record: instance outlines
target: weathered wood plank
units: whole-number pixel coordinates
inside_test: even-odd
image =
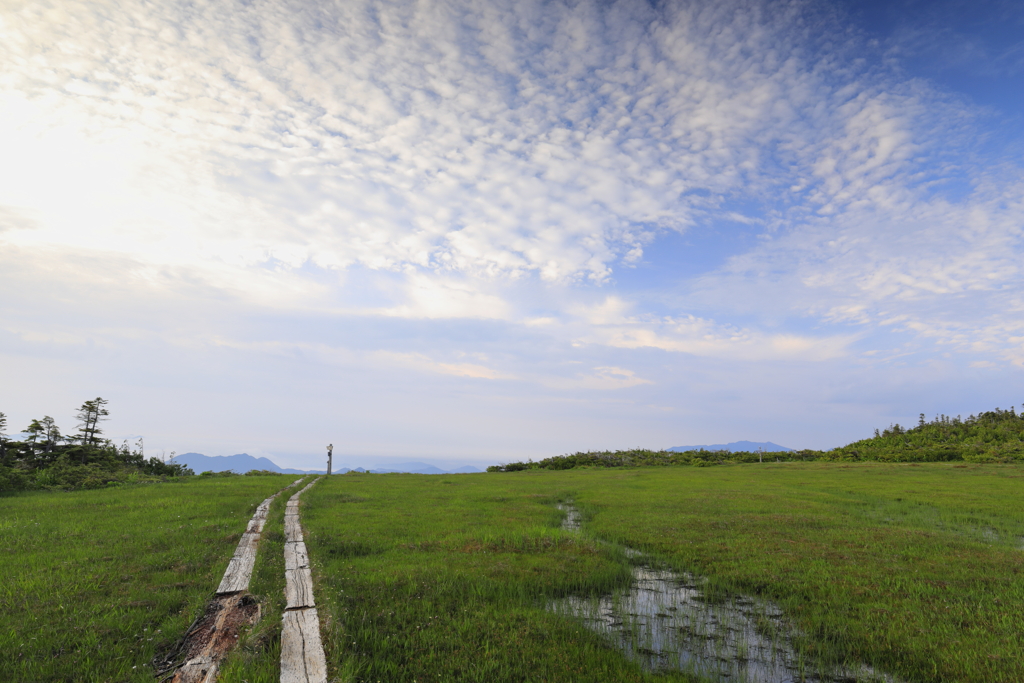
[[[235,551],[234,556],[238,557],[247,555],[255,551],[258,545],[260,537],[260,533],[246,532],[241,537]]]
[[[284,525],[286,543],[292,543],[304,541],[302,531],[298,516],[285,516]]]
[[[327,673],[325,657],[320,634],[318,615],[315,609],[286,611],[283,617],[281,641],[281,683],[326,683]]]
[[[247,589],[248,582],[243,564],[245,560],[233,557],[229,560],[229,564],[216,591],[217,595],[221,595],[238,592]]]
[[[285,571],[286,584],[285,589],[286,609],[294,609],[315,606],[311,574],[308,566],[296,569]]]
[[[259,534],[264,526],[267,518],[268,510],[264,509],[262,510],[257,510],[257,512],[249,522],[245,533],[254,533]]]
[[[170,683],[216,683],[220,660],[236,645],[240,627],[258,621],[260,611],[259,603],[246,593],[252,574],[259,539],[273,501],[279,494],[302,482],[305,478],[299,478],[285,488],[261,502],[254,511],[228,565],[217,591],[218,595],[207,604],[205,614],[195,622],[166,663],[171,668],[161,670],[160,675],[173,671]],[[180,654],[186,658],[185,663],[174,668]]]
[[[231,559],[216,593],[221,594],[247,590],[255,562],[259,538],[258,534],[245,533],[242,537]]]
[[[286,543],[284,548],[285,570],[291,570],[309,567],[309,561],[306,546],[304,542],[300,541],[292,543]]]

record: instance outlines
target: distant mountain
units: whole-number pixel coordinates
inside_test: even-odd
[[[679,446],[666,449],[668,451],[679,452],[694,451],[698,450],[739,452],[743,451],[750,452],[755,452],[760,449],[766,452],[791,452],[795,450],[769,442],[761,442],[739,441],[726,444],[720,444],[689,446]]]
[[[428,463],[416,462],[409,462],[373,469],[369,471],[373,473],[403,473],[436,474],[473,473],[481,472],[481,470],[472,466],[465,466],[452,470],[446,471]]]
[[[479,473],[483,471],[478,468],[473,466],[467,465],[453,470],[450,470],[449,473]]]
[[[431,474],[445,474],[446,471],[427,463],[417,462],[408,462],[371,469],[370,472],[375,473],[408,473]]]
[[[228,456],[208,456],[197,453],[185,453],[174,457],[170,462],[182,464],[188,466],[197,474],[204,471],[222,472],[229,471],[241,474],[253,470],[266,470],[274,472],[289,474],[322,474],[327,470],[302,470],[287,468],[282,468],[272,461],[264,457],[255,457],[244,453]]]
[[[244,453],[228,456],[208,456],[197,453],[186,453],[175,457],[170,462],[182,464],[191,468],[196,474],[206,471],[220,472],[229,471],[242,474],[251,470],[264,470],[288,474],[324,474],[327,470],[303,470],[279,467],[276,463],[264,457],[255,457]],[[378,473],[410,473],[429,474],[474,473],[482,471],[474,466],[464,466],[452,471],[446,471],[427,463],[417,462],[408,462],[367,470],[360,467],[351,470],[345,467],[332,470],[333,474],[342,474],[351,471]]]

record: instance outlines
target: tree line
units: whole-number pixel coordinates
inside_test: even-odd
[[[103,436],[102,423],[109,419],[108,400],[99,397],[84,402],[76,411],[76,432],[64,435],[51,415],[34,420],[20,433],[22,439],[14,439],[8,432],[8,417],[0,411],[0,491],[39,489],[66,490],[96,488],[127,483],[164,480],[170,477],[180,477],[194,474],[191,469],[176,463],[168,463],[156,457],[146,458],[141,437],[132,447],[125,441],[119,446]]]
[[[954,461],[979,462],[1024,462],[1024,411],[1018,415],[1012,407],[1008,411],[998,408],[964,418],[939,415],[929,422],[921,413],[917,426],[908,429],[896,423],[883,430],[876,429],[873,437],[826,451],[808,450],[777,452],[739,452],[699,450],[682,452],[662,451],[643,449],[581,452],[555,456],[538,461],[516,462],[488,467],[488,472],[506,472],[541,469],[558,470],[566,469],[681,465],[704,466],[745,463],[811,461],[840,462],[874,461],[883,462],[931,462]]]

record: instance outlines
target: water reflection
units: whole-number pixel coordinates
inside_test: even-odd
[[[568,530],[579,530],[581,525],[581,517],[579,512],[573,505],[566,503],[560,503],[556,505],[557,509],[566,513],[566,516],[561,525],[561,528]]]
[[[790,644],[782,611],[769,601],[737,595],[724,602],[710,602],[701,588],[702,580],[694,576],[644,564],[633,566],[633,579],[629,588],[597,598],[570,597],[554,601],[548,606],[552,611],[580,620],[590,629],[606,636],[630,658],[639,661],[650,670],[679,670],[717,681],[743,681],[751,683],[848,682],[882,681],[895,683],[896,678],[879,673],[864,665],[826,668],[801,660]],[[569,503],[557,506],[567,514],[562,527],[571,531],[580,529],[580,513]],[[642,556],[636,550],[627,550],[632,557]]]

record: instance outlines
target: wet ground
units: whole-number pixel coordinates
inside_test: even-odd
[[[628,588],[599,598],[570,597],[554,601],[548,606],[552,611],[581,621],[586,627],[607,637],[629,657],[639,661],[650,670],[678,670],[695,674],[712,681],[760,683],[839,682],[845,683],[879,681],[897,683],[897,679],[874,671],[868,666],[827,667],[801,660],[790,644],[791,635],[782,611],[771,602],[746,596],[734,596],[726,601],[710,601],[701,588],[703,581],[698,577],[639,562],[633,566],[633,580]],[[570,503],[557,506],[566,513],[563,529],[579,531],[581,520],[579,513]],[[626,549],[631,558],[643,560],[638,551]]]

